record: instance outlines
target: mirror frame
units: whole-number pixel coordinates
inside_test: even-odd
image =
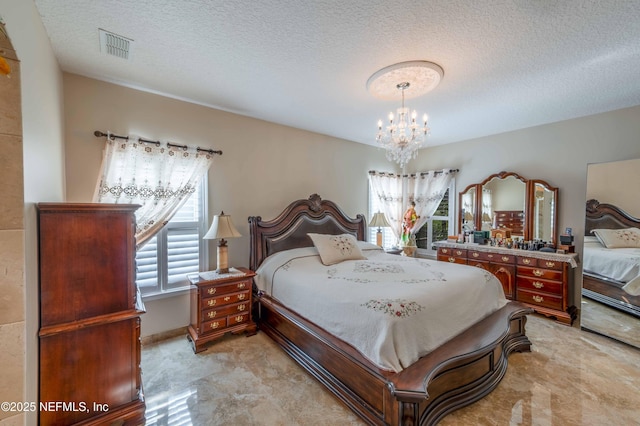
[[[525,202],[524,209],[525,220],[523,232],[525,240],[529,240],[534,228],[533,207],[535,200],[535,185],[542,186],[547,190],[553,193],[554,199],[552,225],[552,237],[550,242],[553,246],[557,246],[558,198],[558,188],[552,186],[545,181],[540,179],[528,179],[514,172],[503,171],[491,175],[479,183],[468,185],[463,191],[459,192],[458,201],[458,233],[462,233],[463,220],[462,201],[464,194],[475,187],[476,195],[473,216],[473,222],[475,229],[481,229],[482,223],[481,224],[482,217],[481,213],[482,207],[482,187],[495,178],[504,179],[511,176],[521,181],[525,184],[525,191],[524,198]]]

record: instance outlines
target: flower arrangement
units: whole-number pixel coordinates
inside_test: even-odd
[[[3,75],[9,75],[11,71],[11,69],[4,57],[0,56],[0,74]],[[1,16],[0,19],[0,34],[4,37],[8,39],[8,35],[4,26],[4,21],[3,23]]]

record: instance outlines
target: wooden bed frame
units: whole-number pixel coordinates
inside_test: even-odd
[[[587,271],[583,271],[583,282],[582,295],[586,297],[636,316],[640,318],[640,296],[632,296],[620,288],[625,284]],[[610,204],[600,204],[596,199],[587,200],[586,209],[585,236],[593,236],[592,229],[616,229],[634,227],[640,228],[640,219],[630,215],[618,207]]]
[[[514,351],[529,351],[531,343],[525,334],[526,317],[532,310],[516,302],[511,302],[399,373],[381,370],[352,347],[305,319],[302,315],[291,311],[266,295],[257,291],[255,298],[255,318],[260,329],[274,340],[287,354],[367,423],[378,425],[433,425],[448,413],[477,401],[492,391],[504,376],[507,368],[507,356]],[[338,234],[351,233],[360,240],[364,240],[366,226],[364,216],[359,215],[354,219],[347,217],[334,202],[323,200],[316,193],[307,199],[293,202],[281,214],[271,221],[264,221],[259,217],[249,217],[251,246],[250,268],[256,270],[266,257],[276,252],[292,248],[313,246],[307,232]]]

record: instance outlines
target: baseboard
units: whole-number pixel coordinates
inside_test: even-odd
[[[185,337],[187,334],[187,326],[176,329],[167,331],[147,336],[141,338],[141,344],[144,345],[155,343],[171,338],[184,335]]]

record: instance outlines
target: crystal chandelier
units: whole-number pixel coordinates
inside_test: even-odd
[[[378,121],[378,131],[376,140],[379,145],[386,150],[386,156],[388,160],[397,162],[402,168],[409,161],[417,156],[417,152],[424,142],[429,131],[427,114],[423,114],[422,125],[419,125],[416,121],[417,113],[414,109],[409,116],[410,109],[405,106],[405,90],[410,87],[410,82],[403,82],[396,85],[402,94],[402,107],[397,109],[397,119],[396,121],[393,112],[389,113],[389,123],[384,131],[382,119]]]
[[[402,167],[415,157],[429,134],[429,130],[426,113],[422,118],[421,122],[417,122],[417,112],[405,107],[405,98],[417,97],[430,91],[438,85],[444,74],[442,68],[435,63],[424,61],[408,61],[386,67],[373,74],[367,82],[367,87],[371,94],[381,99],[397,99],[398,90],[400,90],[402,101],[401,108],[397,109],[396,116],[393,112],[388,115],[388,125],[383,127],[382,119],[378,121],[378,130],[376,140],[379,146],[385,149],[387,159],[396,162]]]

